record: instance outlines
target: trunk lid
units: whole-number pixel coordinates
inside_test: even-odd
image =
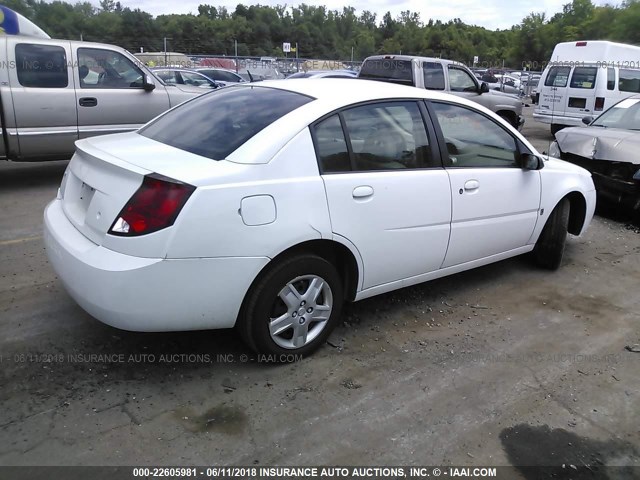
[[[195,155],[155,141],[134,133],[126,133],[89,138],[76,142],[77,149],[65,173],[61,187],[61,193],[63,209],[68,219],[79,231],[96,244],[107,246],[117,251],[149,257],[160,256],[165,246],[169,228],[137,238],[114,237],[106,235],[122,209],[141,185],[146,174],[155,173],[196,186],[208,181],[214,176],[218,177],[232,163],[224,161],[220,162]],[[146,246],[132,250],[128,246],[118,247],[118,245],[133,245]]]

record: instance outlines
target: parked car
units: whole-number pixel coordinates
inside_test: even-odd
[[[520,128],[525,123],[522,114],[523,103],[512,95],[489,89],[488,85],[479,81],[467,67],[459,63],[444,59],[402,55],[379,55],[369,57],[364,61],[358,76],[360,78],[409,85],[424,89],[444,91],[476,102],[492,110],[516,128]]]
[[[513,95],[520,96],[522,95],[522,89],[520,80],[512,76],[504,74],[497,74],[495,75],[497,82],[489,84],[489,88],[492,90],[497,90],[501,92]]]
[[[181,68],[173,68],[160,67],[152,69],[153,74],[160,79],[167,85],[188,85],[196,87],[212,89],[218,88],[221,86],[213,80],[202,73],[193,70]]]
[[[354,71],[350,70],[311,70],[304,72],[298,72],[293,74],[288,77],[288,79],[303,78],[356,78],[358,74]]]
[[[524,94],[530,97],[533,104],[537,104],[539,100],[540,87],[541,75],[538,73],[532,73],[527,80],[524,89]]]
[[[630,208],[640,220],[640,146],[640,95],[635,95],[619,102],[596,118],[588,116],[582,120],[589,126],[565,128],[556,133],[556,140],[550,147],[550,155],[572,162],[590,171],[600,198],[619,204],[624,208]]]
[[[2,138],[0,142],[0,158],[15,161],[35,161],[69,159],[74,153],[76,140],[103,134],[135,130],[159,114],[180,103],[203,93],[202,89],[186,86],[168,85],[156,79],[147,68],[126,50],[113,45],[18,35],[2,35],[0,39],[0,117],[2,121]]]
[[[109,325],[135,331],[167,331],[237,327],[246,342],[257,351],[272,354],[308,354],[323,343],[340,318],[343,300],[355,301],[529,252],[542,267],[557,268],[561,263],[567,231],[578,236],[587,228],[595,207],[595,190],[588,171],[560,160],[543,158],[524,137],[495,114],[475,102],[439,92],[375,82],[344,79],[301,79],[225,87],[183,104],[134,132],[82,140],[64,175],[58,196],[46,207],[44,235],[49,261],[72,297],[90,314]]]
[[[246,80],[238,74],[230,70],[223,69],[219,68],[205,67],[195,68],[194,70],[203,74],[214,81],[221,86],[226,86],[230,84],[241,83],[245,82]]]

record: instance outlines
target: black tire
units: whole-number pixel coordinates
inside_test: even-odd
[[[565,125],[559,124],[551,124],[550,130],[552,135],[555,137],[555,134],[562,129],[565,128]]]
[[[533,253],[534,258],[537,264],[541,267],[552,270],[556,270],[560,265],[563,257],[566,241],[570,210],[570,203],[568,199],[564,197],[556,206],[548,219],[534,248]]]
[[[512,126],[517,129],[518,125],[517,124],[516,116],[510,112],[499,112],[498,115],[499,116]]]
[[[257,353],[270,355],[273,361],[285,361],[294,356],[310,354],[323,344],[339,320],[343,301],[343,292],[342,281],[335,267],[328,261],[315,255],[305,254],[288,257],[275,264],[255,281],[247,295],[240,313],[237,327],[245,342]],[[300,306],[287,306],[279,295],[290,283],[297,293],[311,295],[298,297],[290,288],[287,294],[297,301],[301,301]],[[273,336],[270,331],[270,324],[276,318],[283,318],[283,322],[292,322],[290,327]],[[317,278],[315,285],[320,285],[320,281],[324,282],[315,301],[311,299],[312,293],[311,289],[312,281]],[[303,337],[294,333],[306,330],[308,334]],[[319,318],[328,315],[326,321]],[[308,314],[308,308],[315,311]],[[294,344],[304,341],[300,346]],[[331,309],[325,310],[329,304]]]

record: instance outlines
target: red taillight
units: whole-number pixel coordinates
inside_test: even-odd
[[[587,42],[585,41],[578,41],[580,42],[576,42],[576,46],[578,47],[587,46]]]
[[[596,97],[595,102],[594,110],[597,111],[602,111],[604,107],[605,99],[604,97]]]
[[[121,236],[136,236],[148,234],[165,228],[172,225],[188,199],[195,189],[192,185],[186,184],[173,179],[156,174],[152,174],[144,177],[142,184],[123,208],[109,230],[110,234]]]

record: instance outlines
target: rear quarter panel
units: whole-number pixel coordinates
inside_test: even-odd
[[[272,258],[288,248],[304,241],[331,238],[331,227],[323,182],[319,174],[312,141],[309,129],[305,128],[292,139],[266,164],[242,166],[242,175],[219,182],[212,180],[211,185],[199,187],[182,212],[167,252],[167,258],[208,257],[227,257],[266,256]],[[260,225],[246,225],[242,210],[243,199],[257,196],[272,197],[275,205],[275,221]]]

